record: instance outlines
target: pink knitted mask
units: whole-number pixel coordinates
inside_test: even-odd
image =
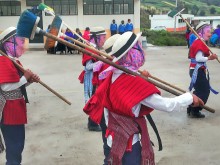
[[[127,54],[122,57],[118,62],[118,64],[124,66],[124,67],[133,71],[136,71],[144,64],[145,60],[144,52],[140,43],[138,41],[127,53]]]
[[[4,47],[8,55],[12,56],[13,57],[19,58],[25,51],[25,47],[24,46],[25,42],[25,38],[21,37],[14,36],[16,37],[12,37],[4,43]]]
[[[123,66],[128,69],[133,71],[137,72],[138,69],[143,65],[145,61],[145,57],[144,52],[140,43],[138,42],[121,58],[117,63],[122,66]],[[99,79],[101,80],[106,78],[111,72],[115,70],[115,68],[111,66],[99,74]]]
[[[100,35],[97,35],[97,43],[99,48],[101,48],[104,44],[106,37],[106,35],[104,34]],[[95,43],[96,45],[94,38],[90,40],[90,42]],[[90,38],[91,38],[91,37],[90,36]]]
[[[208,41],[212,34],[211,33],[211,27],[212,26],[208,25],[206,26],[199,31],[198,34],[206,41]]]

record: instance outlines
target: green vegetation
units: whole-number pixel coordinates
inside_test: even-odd
[[[181,8],[185,8],[185,13],[197,15],[219,15],[220,13],[220,0],[178,0],[178,7]],[[156,9],[155,13],[163,13],[167,12],[173,8],[176,4],[176,0],[141,0],[141,5],[142,7],[146,7],[148,6],[153,7]]]
[[[141,28],[143,32],[143,36],[147,36],[147,38],[148,42],[154,45],[165,46],[175,46],[186,45],[186,43],[184,33],[172,33],[164,31],[154,31],[148,30],[146,29],[150,29],[150,24],[149,15],[160,14],[166,14],[175,7],[176,3],[176,0],[141,0]],[[206,15],[212,16],[216,15],[219,16],[220,14],[220,0],[178,0],[178,8],[181,9],[185,8],[185,9],[182,13],[192,14],[198,16],[208,16]]]
[[[153,44],[153,45],[162,46],[185,46],[186,44],[184,33],[180,33],[176,32],[171,33],[164,30],[160,31],[155,31],[147,29],[142,29],[142,35],[147,37],[147,42]]]

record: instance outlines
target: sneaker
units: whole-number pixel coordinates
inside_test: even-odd
[[[192,110],[190,116],[193,118],[205,118],[205,115],[200,112],[196,112],[196,114],[194,111],[194,114]]]
[[[88,126],[89,131],[101,132],[101,128],[98,124],[97,126]]]

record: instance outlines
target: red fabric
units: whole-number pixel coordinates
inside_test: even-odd
[[[3,110],[3,117],[2,115],[3,120],[3,124],[12,125],[26,124],[27,122],[26,104],[24,99],[22,97],[21,99],[11,100],[6,100],[6,103]],[[14,65],[12,61],[10,61],[7,57],[1,56],[0,57],[0,84],[3,83],[15,83],[20,81],[20,77],[17,69]],[[17,63],[21,64],[18,60]]]
[[[84,39],[89,41],[90,39],[90,34],[89,36],[90,32],[91,31],[85,31],[83,35],[83,37]]]
[[[139,103],[139,102],[145,98],[146,98],[152,94],[156,93],[160,94],[160,92],[154,85],[139,77],[136,77],[125,74],[122,74],[111,86],[111,82],[112,74],[105,79],[105,80],[98,88],[93,96],[92,96],[83,109],[85,113],[89,115],[91,119],[92,120],[98,124],[100,123],[103,114],[104,108],[105,107],[109,110],[118,114],[135,117],[134,116],[132,112],[132,107]],[[150,108],[142,105],[140,113],[139,117],[148,114],[153,110]]]
[[[107,91],[105,92],[103,104],[108,110],[118,114],[127,116],[134,117],[134,114],[132,112],[132,108],[136,105],[142,100],[155,93],[161,94],[160,93],[160,92],[154,85],[139,77],[137,77],[125,74],[122,74],[112,85],[110,80],[109,83],[109,87]],[[141,112],[139,115],[141,118],[141,116],[149,114],[153,109],[150,108],[142,105]]]
[[[104,109],[102,101],[103,101],[103,97],[109,85],[109,81],[111,80],[111,76],[110,76],[105,79],[107,80],[103,82],[97,89],[94,95],[92,95],[92,96],[86,104],[83,109],[84,112],[89,115],[91,120],[98,124],[100,124],[102,117]]]
[[[20,78],[18,74],[18,72],[13,63],[13,62],[6,57],[2,56],[0,56],[0,84],[3,83],[10,83],[19,82]]]
[[[185,36],[186,40],[189,40],[190,33],[186,33]]]
[[[93,80],[92,81],[93,85],[98,86],[102,85],[100,84],[106,79],[100,80],[99,81],[99,77],[98,77],[100,73],[109,67],[111,65],[105,64],[104,65],[103,64],[101,68],[98,72],[94,72],[93,75]]]
[[[205,57],[208,57],[210,55],[210,51],[209,50],[200,39],[198,39],[194,41],[190,48],[190,58],[195,58],[198,51],[202,51],[204,53]],[[190,67],[195,67],[196,64],[194,64],[190,63]]]
[[[27,119],[26,104],[24,99],[22,98],[23,99],[11,100],[7,100],[5,106],[3,110],[3,124],[10,125],[16,125],[25,124],[27,123]]]
[[[83,84],[84,83],[84,79],[85,71],[84,69],[80,74],[78,78],[81,84]]]
[[[94,58],[84,53],[82,57],[82,65],[85,66],[87,61],[92,60],[94,62],[98,61]],[[87,51],[97,55],[97,53],[87,48],[84,50],[88,50]]]

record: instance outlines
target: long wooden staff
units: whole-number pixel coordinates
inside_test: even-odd
[[[53,93],[58,97],[64,101],[68,104],[71,105],[71,102],[70,102],[58,93],[43,82],[40,80],[39,83]],[[0,50],[0,54],[6,57],[14,63],[17,68],[18,66],[19,70],[21,70],[24,74],[25,69],[19,64],[14,60],[7,56],[4,52]]]
[[[118,65],[115,63],[109,60],[104,58],[101,56],[95,54],[88,51],[83,48],[77,46],[71,43],[51,34],[46,32],[39,28],[37,28],[37,32],[43,35],[59,42],[74,49],[76,49],[88,55],[97,59],[98,60],[108,64],[114,67],[127,73],[135,76],[139,76],[151,83],[160,88],[164,90],[177,96],[181,95],[183,93],[180,93],[159,83],[155,81],[151,80],[146,77],[142,75],[125,68],[125,67]],[[214,113],[215,111],[215,110],[205,105],[201,107],[203,108],[210,112]]]
[[[62,35],[67,39],[72,41],[79,45],[89,49],[105,57],[110,60],[113,60],[113,57],[109,55],[108,54],[98,50],[93,47],[87,46],[89,45],[83,44],[83,43],[64,34]],[[187,92],[167,82],[165,82],[165,81],[158,78],[154,76],[150,75],[149,76],[149,77],[157,81],[166,85],[175,89],[184,93],[185,93]],[[138,70],[139,73],[141,73],[144,71]]]
[[[209,50],[211,54],[214,54],[208,46],[204,41],[198,34],[191,26],[183,17],[181,13],[176,14],[179,15],[191,30],[192,32],[193,30],[193,32],[202,42]],[[220,63],[220,60],[217,58],[216,60]]]
[[[61,19],[63,24],[73,33],[76,35],[82,40],[90,47],[93,47],[90,43],[81,36],[76,32],[67,24],[60,18]],[[55,13],[51,12],[49,12],[46,10],[44,10],[46,13],[52,15],[54,18],[56,16]],[[49,7],[45,5],[46,4],[40,3],[42,4],[46,7]]]

